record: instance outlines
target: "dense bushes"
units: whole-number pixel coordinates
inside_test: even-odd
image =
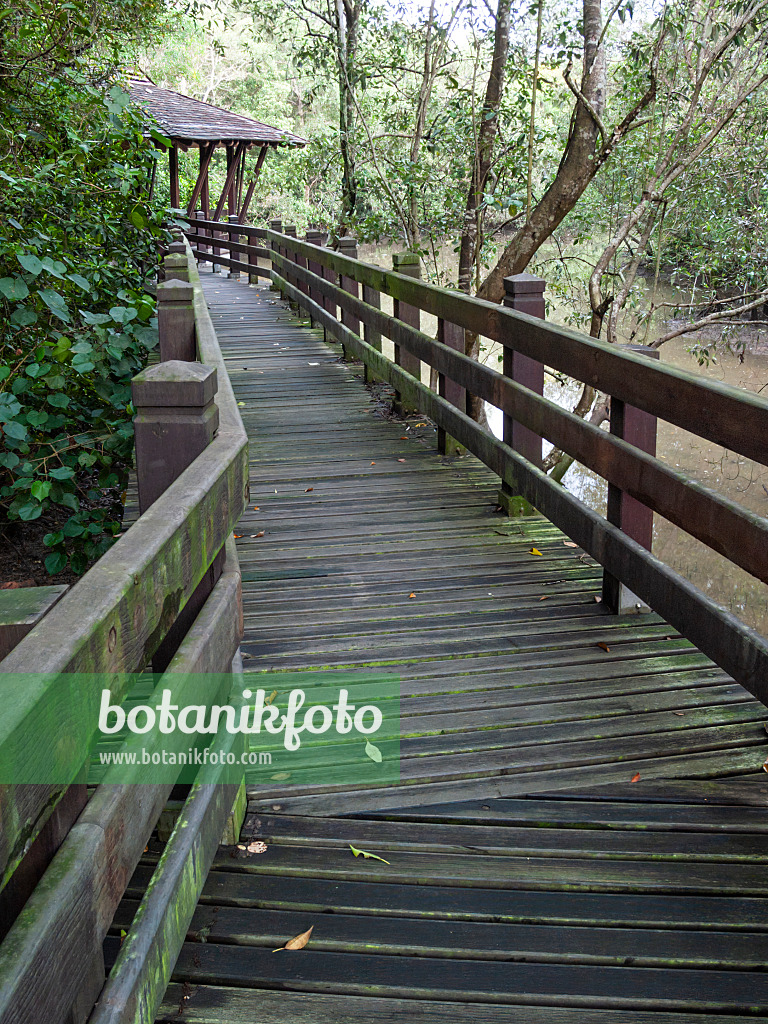
[[[130,381],[156,343],[155,302],[145,289],[145,278],[155,263],[157,242],[165,237],[161,214],[147,199],[156,151],[144,134],[140,115],[127,107],[127,94],[107,81],[98,85],[80,62],[49,68],[51,75],[8,74],[7,54],[0,83],[5,129],[0,161],[0,529],[6,534],[13,524],[40,520],[48,525],[46,568],[53,574],[69,565],[79,573],[109,545],[120,524],[114,499],[124,487],[132,450]]]

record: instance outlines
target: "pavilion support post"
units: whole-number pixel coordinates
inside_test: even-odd
[[[504,278],[505,295],[504,306],[541,319],[545,318],[544,292],[546,281],[525,273]],[[503,374],[539,395],[543,395],[544,368],[541,362],[504,347],[503,360]],[[504,413],[503,424],[503,441],[539,469],[542,464],[542,438]],[[529,515],[534,511],[529,502],[506,483],[502,483],[498,496],[499,505],[509,515]]]
[[[217,389],[217,373],[215,368],[198,363],[172,360],[149,367],[132,379],[132,396],[136,414],[134,419],[136,466],[140,513],[144,513],[184,471],[211,442],[219,425],[219,411],[215,401]],[[164,671],[221,574],[225,551],[221,549],[152,658],[153,672]]]
[[[403,253],[394,253],[392,257],[394,272],[418,279],[422,276],[418,257],[415,253],[405,252]],[[393,302],[393,314],[395,318],[418,330],[420,326],[420,310],[416,307],[396,299]],[[421,362],[417,357],[406,351],[402,351],[399,345],[394,345],[394,360],[397,365],[420,381],[421,377]],[[394,406],[396,413],[401,416],[416,409],[412,403],[404,404],[401,393],[396,391]]]
[[[227,215],[232,215],[234,211],[235,184],[236,180],[239,162],[236,155],[236,151],[234,145],[227,145],[226,150],[227,182],[225,186],[226,192],[225,200]]]
[[[187,216],[191,218],[203,190],[203,185],[207,183],[209,168],[214,148],[214,142],[206,146],[201,145],[199,152],[199,173],[191,196],[187,208]]]
[[[231,192],[233,188],[238,165],[236,160],[232,158],[231,151],[232,147],[227,147],[227,176],[220,197],[213,215],[211,219],[216,221],[220,220],[225,207],[230,199]],[[239,149],[244,149],[244,143],[239,143]]]
[[[449,321],[438,318],[438,324],[437,341],[463,354],[465,350],[465,329]],[[466,389],[441,373],[438,376],[438,394],[454,405],[460,412],[466,412]],[[449,436],[442,427],[438,427],[437,437],[438,451],[444,455],[456,455],[463,450],[456,440]]]
[[[180,208],[179,166],[178,159],[178,145],[174,142],[169,150],[169,172],[170,194],[170,203],[171,207],[176,209]]]
[[[249,206],[267,154],[268,147],[266,144],[261,147],[254,171],[239,213],[239,217],[240,223],[246,223]]]
[[[324,245],[327,236],[325,232],[315,229],[308,229],[306,233],[306,239],[307,243],[320,247]],[[323,299],[322,295],[315,286],[310,285],[308,290],[310,298],[317,304],[323,306]],[[321,277],[323,269],[321,264],[315,260],[308,259],[307,263],[307,267],[309,271]],[[316,321],[312,320],[312,326],[318,326]]]
[[[609,482],[607,497],[607,520],[649,551],[653,549],[653,510]],[[657,418],[653,415],[628,404],[612,396],[610,402],[610,432],[644,452],[656,456]],[[603,602],[616,614],[626,614],[650,611],[649,607],[623,584],[620,580],[604,571],[603,582]],[[638,345],[626,345],[621,348],[653,359],[659,359],[659,349]]]
[[[340,254],[351,259],[358,259],[357,239],[347,236],[339,239],[337,243],[337,249]],[[348,328],[353,334],[360,336],[361,332],[360,320],[342,307],[340,319],[342,324]],[[340,287],[356,298],[359,298],[359,283],[347,275],[342,274],[340,280]],[[343,357],[346,360],[354,359],[342,345]]]

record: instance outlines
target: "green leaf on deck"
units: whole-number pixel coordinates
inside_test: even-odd
[[[352,852],[355,857],[361,856],[365,859],[374,859],[389,865],[389,861],[375,854],[364,851],[356,848],[349,843]]]

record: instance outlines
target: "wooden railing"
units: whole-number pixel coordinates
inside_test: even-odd
[[[174,674],[174,697],[189,703],[225,701],[238,668],[242,621],[240,574],[232,534],[248,495],[247,439],[203,296],[194,260],[181,253],[166,260],[167,270],[192,283],[168,281],[169,302],[160,306],[161,349],[191,336],[195,363],[164,363],[143,375],[157,389],[158,381],[188,380],[190,374],[218,378],[218,430],[185,467],[176,466],[151,500],[146,499],[155,471],[142,463],[137,422],[137,452],[140,498],[143,478],[146,509],[127,531],[0,664],[0,754],[13,750],[24,766],[24,777],[45,776],[55,749],[57,783],[3,786],[0,790],[0,865],[4,889],[0,897],[4,938],[0,948],[0,1021],[6,1022],[83,1022],[152,1021],[232,806],[244,800],[244,788],[202,768],[181,810],[180,817],[106,984],[102,946],[117,906],[174,786],[170,781],[154,782],[150,767],[132,783],[108,774],[81,811],[76,801],[72,820],[62,823],[59,811],[84,775],[83,757],[96,733],[101,687],[110,686],[115,705],[125,696],[126,677],[161,661],[164,672],[153,695],[157,698]],[[121,749],[188,749],[189,735],[132,736]],[[29,863],[41,848],[48,849],[48,866],[38,864],[40,876],[31,894],[14,892],[20,884],[31,889]],[[222,734],[213,741],[235,754],[241,738]],[[187,311],[173,294],[176,283],[186,287],[192,304]],[[66,700],[68,678],[81,688],[76,700]],[[223,692],[207,693],[204,672]],[[29,897],[13,922],[10,908]],[[208,407],[203,418],[209,427],[216,418]]]
[[[642,542],[624,530],[620,497],[627,497],[661,515],[763,582],[768,582],[768,521],[671,467],[621,436],[628,409],[640,410],[768,466],[768,402],[760,396],[718,383],[505,307],[425,283],[407,274],[384,270],[343,253],[354,249],[354,241],[342,239],[339,252],[280,231],[266,230],[255,235],[270,244],[273,284],[375,375],[393,385],[403,405],[421,410],[437,424],[441,447],[452,437],[499,475],[509,493],[521,495],[604,566],[606,573],[605,599],[617,591],[610,582],[620,582],[764,702],[768,700],[768,642],[646,549]],[[465,412],[465,394],[475,395],[503,411],[507,440],[513,423],[551,442],[609,482],[608,518],[594,511],[544,473],[534,456],[530,460],[477,425]],[[482,336],[503,345],[506,367],[513,365],[511,354],[551,368],[612,396],[611,434],[585,421],[508,376],[464,355],[465,331]],[[437,340],[418,330],[419,310],[437,317]],[[421,381],[421,362],[438,371],[438,393]],[[254,261],[265,249],[238,242],[238,251]],[[380,310],[382,293],[393,298],[394,317]],[[395,360],[382,354],[381,336],[394,342]],[[213,258],[196,244],[197,259]],[[224,226],[204,222],[210,232]],[[253,265],[239,261],[240,270]]]

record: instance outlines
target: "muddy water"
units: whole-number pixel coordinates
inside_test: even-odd
[[[691,582],[760,632],[768,636],[768,587],[760,582],[661,517],[654,516],[654,553]],[[667,423],[658,422],[657,455],[672,466],[760,515],[768,516],[768,469]],[[741,356],[720,346],[714,363],[701,367],[689,350],[694,344],[705,345],[719,337],[719,331],[700,332],[666,342],[660,350],[661,361],[746,390],[768,394],[768,329],[746,326],[732,333],[730,342],[745,345]],[[603,480],[579,464],[574,464],[563,479],[567,488],[595,510],[605,513],[606,486]],[[545,380],[545,396],[565,407],[573,408],[581,388],[574,383],[563,387],[548,374]],[[644,338],[632,339],[649,343],[674,328],[678,322],[670,318],[672,307],[665,307],[655,315]],[[687,303],[688,295],[668,285],[657,288],[656,301]],[[388,250],[369,248],[360,258],[391,267]],[[501,413],[488,406],[490,424],[497,436],[501,436]],[[489,366],[499,368],[497,347],[489,345],[483,356]],[[548,319],[563,323],[567,312],[555,308],[548,310]],[[437,326],[432,317],[423,317],[422,329],[433,334]],[[391,304],[383,297],[382,306],[391,312]]]

